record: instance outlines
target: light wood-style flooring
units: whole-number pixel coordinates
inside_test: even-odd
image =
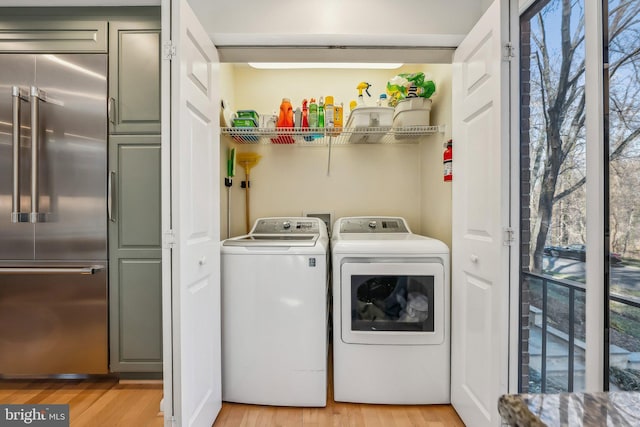
[[[465,427],[452,407],[448,405],[435,405],[413,406],[349,404],[330,401],[326,408],[285,408],[223,403],[223,407],[213,427],[247,427],[251,426],[270,427],[280,426],[285,427],[320,427],[324,426],[347,427]]]
[[[159,411],[159,404],[162,397],[162,384],[119,384],[116,379],[106,378],[102,379],[67,380],[0,380],[0,404],[70,404],[71,427],[163,427],[163,418]],[[328,403],[325,408],[290,408],[224,403],[214,426],[221,427],[263,426],[268,427],[319,427],[323,426],[376,427],[452,427],[464,425],[450,405],[431,405],[411,406],[347,404],[334,402],[330,388]]]
[[[0,380],[0,404],[69,404],[71,427],[160,427],[164,425],[163,418],[159,413],[159,404],[162,397],[162,384],[119,384],[115,378],[68,380]]]

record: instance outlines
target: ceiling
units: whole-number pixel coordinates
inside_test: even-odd
[[[220,51],[220,59],[225,62],[268,61],[323,61],[400,62],[450,62],[452,52],[487,8],[491,0],[404,0],[400,2],[392,0],[324,0],[311,9],[308,2],[296,0],[244,0],[240,2],[217,0],[187,0]],[[9,7],[159,6],[164,0],[0,0],[1,5]]]

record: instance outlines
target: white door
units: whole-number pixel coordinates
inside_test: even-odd
[[[510,18],[508,0],[496,0],[455,51],[453,67],[453,142],[455,175],[452,191],[452,355],[452,404],[467,426],[500,426],[500,419],[497,408],[498,397],[508,391],[509,347],[509,248],[504,237],[509,223],[509,181],[510,177],[509,106],[510,62],[506,57]]]
[[[165,351],[165,398],[164,406],[166,425],[211,427],[221,407],[221,360],[219,214],[219,92],[218,87],[219,61],[215,47],[185,0],[164,0],[163,5],[163,31],[170,25],[171,40],[176,52],[171,56],[171,49],[163,45],[165,56],[171,57],[170,74],[170,119],[164,107],[163,126],[170,120],[170,142],[163,138],[163,149],[170,143],[170,151],[163,158],[163,198],[170,198],[170,218],[163,218],[164,231],[174,240],[169,256],[162,258],[170,263],[171,290],[162,294],[171,300],[163,305],[165,335],[172,334],[165,342],[171,349]],[[170,6],[170,19],[165,13]],[[163,135],[169,129],[163,127]]]

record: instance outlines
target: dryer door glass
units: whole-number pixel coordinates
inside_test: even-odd
[[[346,343],[362,344],[405,345],[442,344],[445,337],[445,321],[448,317],[448,297],[449,289],[445,274],[444,264],[433,259],[425,259],[423,263],[413,259],[408,262],[371,262],[367,258],[367,262],[345,262],[340,265],[341,273],[339,287],[339,304],[333,308],[341,314],[336,324],[340,328],[342,340]]]
[[[430,332],[434,331],[434,276],[380,275],[355,275],[351,277],[352,304],[351,309],[352,317],[351,328],[356,331],[421,331]]]

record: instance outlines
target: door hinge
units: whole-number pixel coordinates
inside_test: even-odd
[[[173,248],[175,244],[175,234],[173,230],[168,230],[163,233],[163,247],[169,249]]]
[[[515,49],[511,42],[507,42],[504,46],[504,55],[503,60],[508,61],[510,61],[515,58]]]
[[[163,59],[168,60],[172,60],[176,55],[176,46],[171,42],[173,41],[168,41],[164,43],[163,48]]]
[[[510,227],[505,227],[504,230],[504,240],[503,242],[504,246],[511,246],[515,240],[515,231]]]

